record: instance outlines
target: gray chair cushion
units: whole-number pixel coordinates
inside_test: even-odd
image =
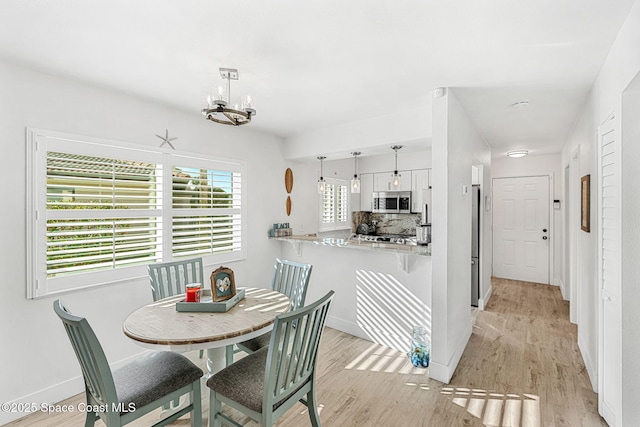
[[[240,344],[253,352],[257,351],[260,349],[268,346],[270,342],[271,334],[270,332],[262,335],[240,343]]]
[[[267,346],[241,359],[210,377],[206,384],[210,388],[216,392],[221,394],[234,401],[239,403],[256,412],[262,412],[262,407],[265,371],[268,348]]]
[[[136,408],[140,408],[158,399],[195,381],[203,375],[203,371],[184,356],[174,352],[163,351],[151,353],[137,359],[114,371],[113,376],[119,403],[120,402],[126,410],[128,404],[133,403]]]
[[[210,388],[216,392],[256,412],[262,412],[264,382],[266,363],[269,348],[265,347],[255,352],[250,354],[234,363],[210,377],[206,384]],[[280,406],[292,395],[301,388],[305,384],[302,384],[274,405],[274,410]]]

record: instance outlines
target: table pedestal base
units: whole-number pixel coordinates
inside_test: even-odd
[[[207,359],[206,363],[207,367],[207,372],[205,375],[207,379],[214,374],[218,372],[226,367],[226,347],[220,347],[216,348],[210,348],[206,350],[207,355]]]

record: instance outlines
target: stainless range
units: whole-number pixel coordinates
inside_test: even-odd
[[[416,245],[417,241],[415,236],[399,235],[386,234],[376,235],[370,235],[356,234],[351,236],[349,240],[355,240],[363,242],[373,242],[386,243]]]

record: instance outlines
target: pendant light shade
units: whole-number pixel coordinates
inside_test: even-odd
[[[395,145],[391,147],[395,152],[395,166],[394,171],[391,177],[391,189],[393,190],[397,190],[400,188],[401,180],[401,176],[398,172],[397,162],[398,150],[402,148],[402,145]]]
[[[362,153],[360,152],[353,152],[351,153],[354,157],[354,176],[352,180],[351,181],[351,193],[360,193],[361,191],[361,183],[357,173],[357,157]]]
[[[317,186],[318,194],[324,194],[325,190],[325,185],[326,183],[323,176],[323,160],[326,159],[326,156],[318,156],[317,158],[321,163],[320,178],[319,178]]]

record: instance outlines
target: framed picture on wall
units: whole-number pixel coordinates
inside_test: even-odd
[[[586,175],[581,178],[581,229],[586,232],[590,232],[590,175]]]

